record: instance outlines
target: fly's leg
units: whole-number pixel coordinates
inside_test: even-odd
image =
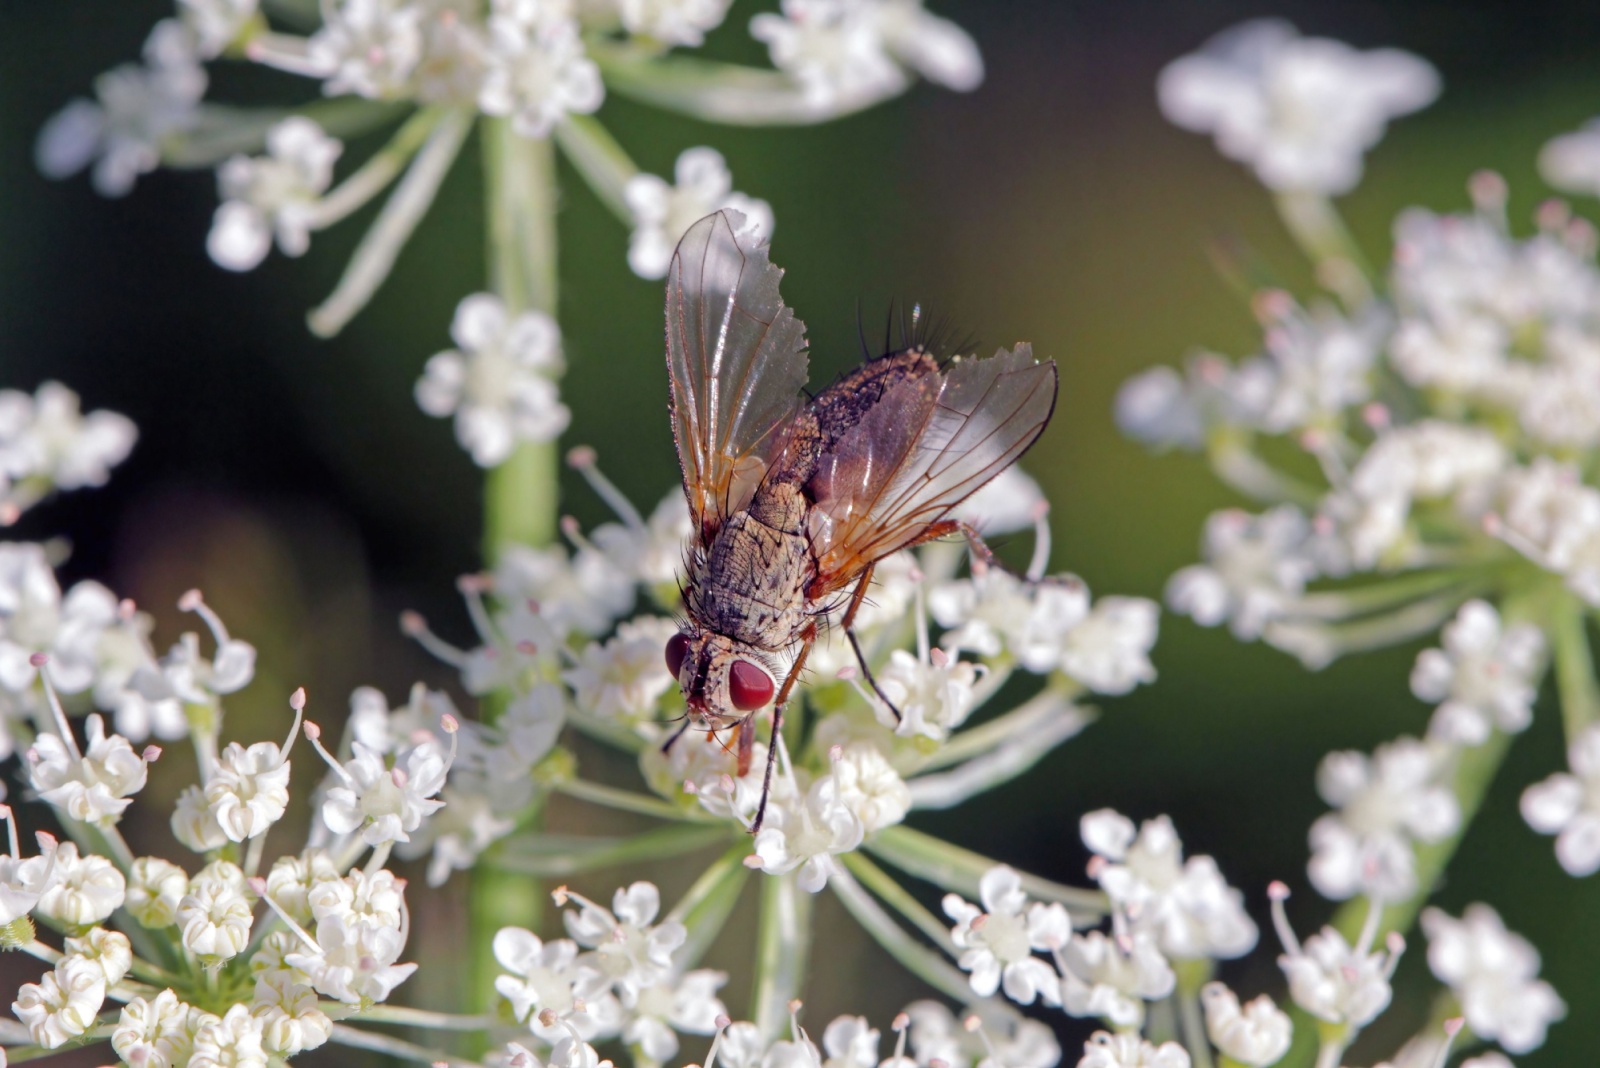
[[[872,689],[892,713],[897,723],[902,719],[901,713],[879,685],[867,661],[853,627],[855,617],[864,600],[874,572],[875,565],[868,565],[863,572],[841,621],[841,626],[851,646],[864,677]]]
[[[733,729],[736,735],[737,767],[737,775],[741,778],[747,774],[752,763],[755,728],[752,714],[744,717],[734,724]]]
[[[660,751],[664,754],[668,753],[676,742],[685,734],[692,724],[692,719],[686,714],[683,722],[666,740],[661,746]]]
[[[751,835],[759,832],[762,826],[770,794],[773,773],[780,741],[784,709],[791,693],[799,678],[816,636],[816,628],[812,623],[802,636],[802,645],[798,655],[775,699],[773,707],[773,722],[760,801],[750,829]]]

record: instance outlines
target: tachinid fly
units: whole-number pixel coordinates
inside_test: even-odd
[[[962,501],[1018,459],[1042,432],[1054,408],[1058,375],[1053,361],[1037,362],[1026,343],[986,360],[954,358],[942,364],[919,342],[870,360],[807,400],[802,396],[808,369],[804,328],[778,294],[781,274],[735,212],[722,211],[700,220],[685,235],[672,258],[666,290],[666,335],[672,423],[692,524],[682,630],[667,642],[666,657],[687,701],[688,726],[735,732],[740,776],[750,770],[755,714],[771,706],[773,723],[762,796],[751,830],[759,830],[765,811],[784,709],[820,629],[836,611],[868,681],[877,687],[851,627],[879,560],[899,550],[962,533],[984,554],[975,531],[950,515]]]

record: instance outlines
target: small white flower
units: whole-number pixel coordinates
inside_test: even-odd
[[[302,924],[311,924],[313,916],[310,900],[311,892],[322,883],[341,881],[332,857],[326,850],[311,848],[298,855],[284,856],[275,861],[267,877],[266,894],[293,919]]]
[[[1175,974],[1148,931],[1135,931],[1123,938],[1092,930],[1084,935],[1074,934],[1056,954],[1061,973],[1062,1004],[1068,1014],[1080,1017],[1098,1017],[1119,1028],[1138,1027],[1144,1018],[1144,1000],[1158,1000],[1173,992]]]
[[[1206,983],[1201,991],[1207,1034],[1218,1050],[1231,1059],[1251,1068],[1266,1068],[1281,1059],[1288,1050],[1292,1039],[1292,1021],[1267,995],[1262,995],[1242,1006],[1236,994],[1221,982]]]
[[[1475,745],[1487,740],[1492,729],[1518,733],[1529,725],[1544,660],[1545,643],[1542,632],[1533,624],[1518,624],[1503,628],[1498,612],[1485,601],[1468,601],[1443,631],[1442,649],[1426,649],[1419,655],[1411,676],[1411,690],[1421,700],[1440,703],[1429,733],[1458,743]]]
[[[773,64],[797,80],[811,108],[820,116],[856,110],[906,89],[910,79],[903,68],[908,67],[930,80],[959,91],[969,91],[980,85],[985,71],[975,43],[958,25],[924,11],[921,0],[783,0],[780,14],[758,14],[751,19],[750,34],[768,45]]]
[[[316,949],[285,954],[285,963],[308,974],[317,991],[348,1004],[359,1004],[365,1000],[381,1002],[418,968],[415,963],[396,963],[405,946],[408,930],[403,920],[398,926],[385,926],[361,922],[359,916],[330,914],[318,919],[315,933]]]
[[[331,97],[351,93],[374,99],[391,99],[407,95],[423,50],[422,5],[404,0],[341,0],[324,8],[323,26],[307,41],[307,58],[311,67],[325,72],[324,92]]]
[[[136,674],[131,683],[145,697],[153,701],[175,700],[183,705],[214,709],[219,706],[219,698],[244,688],[254,678],[256,651],[249,643],[232,638],[222,620],[205,602],[197,590],[190,590],[179,600],[179,608],[199,614],[215,640],[217,650],[209,660],[201,654],[198,634],[186,632],[162,660],[157,670]]]
[[[114,986],[126,976],[131,968],[132,956],[131,945],[126,935],[99,927],[91,928],[83,937],[65,939],[64,950],[69,957],[89,961],[100,967],[108,986]]]
[[[105,1000],[107,985],[104,971],[97,962],[69,955],[61,959],[53,971],[44,975],[38,983],[23,984],[12,1007],[14,1014],[27,1028],[34,1043],[47,1049],[54,1049],[85,1033],[95,1024],[97,1015]]]
[[[632,34],[648,37],[665,44],[697,47],[703,43],[705,33],[722,24],[732,0],[618,0],[617,7],[624,28]]]
[[[1301,944],[1289,925],[1283,903],[1289,892],[1280,882],[1269,887],[1274,923],[1285,951],[1278,961],[1288,981],[1290,996],[1298,1006],[1319,1020],[1359,1028],[1365,1026],[1388,1006],[1393,992],[1390,983],[1405,942],[1396,932],[1389,935],[1385,951],[1371,951],[1383,908],[1375,900],[1369,911],[1367,922],[1354,947],[1330,925]]]
[[[672,954],[685,941],[687,929],[678,921],[652,925],[661,905],[657,886],[641,881],[615,891],[611,912],[576,894],[558,891],[558,897],[568,897],[580,903],[580,911],[563,911],[564,926],[577,944],[593,951],[582,958],[582,966],[593,969],[603,988],[614,986],[625,1002],[636,1001],[639,991],[668,979],[673,970]]]
[[[941,638],[941,646],[950,651],[968,650],[990,659],[1008,651],[1026,670],[1042,674],[1060,667],[1071,643],[1071,633],[1090,616],[1089,589],[1076,576],[1052,576],[1035,581],[1018,577],[1000,568],[987,568],[981,575],[935,587],[929,594],[929,611],[941,626],[952,629]]]
[[[176,923],[178,905],[188,891],[189,878],[182,868],[159,857],[142,857],[135,860],[130,869],[124,904],[132,916],[144,927],[154,929],[164,928]]]
[[[93,164],[92,182],[96,190],[108,198],[128,194],[138,177],[160,165],[162,144],[193,127],[208,78],[195,53],[189,31],[174,18],[157,22],[143,46],[143,63],[126,63],[99,76],[95,82],[96,101],[77,99],[52,118],[40,132],[35,148],[35,161],[41,172],[52,178],[66,178]]]
[[[116,600],[109,590],[95,582],[80,582],[63,598],[43,547],[35,543],[0,543],[0,688],[22,695],[34,686],[40,670],[60,693],[75,694],[90,689],[95,681],[98,643],[102,634],[116,619]],[[41,667],[34,663],[34,655],[43,653],[49,660]]]
[[[486,74],[477,101],[485,114],[511,117],[515,131],[528,138],[544,138],[566,114],[588,114],[597,110],[604,98],[604,86],[598,68],[585,52],[578,25],[561,4],[547,4],[534,0],[495,0],[489,20],[490,50]]]
[[[132,421],[117,413],[103,410],[83,414],[78,395],[59,382],[48,381],[40,385],[33,396],[14,390],[0,391],[0,512],[9,512],[8,522],[53,489],[68,490],[105,485],[112,469],[126,459],[137,439],[137,430]]]
[[[1578,130],[1558,136],[1545,144],[1538,157],[1538,167],[1541,175],[1547,183],[1566,192],[1591,196],[1600,196],[1600,123],[1591,120]]]
[[[1159,620],[1159,607],[1155,602],[1138,597],[1106,596],[1096,601],[1087,617],[1066,634],[1060,658],[1060,670],[1094,692],[1110,695],[1126,694],[1139,684],[1152,682],[1157,675],[1148,655],[1156,640]]]
[[[258,14],[259,0],[177,0],[180,15],[193,34],[199,54],[202,58],[211,58],[219,55],[237,40]]]
[[[1600,725],[1589,725],[1573,738],[1568,748],[1569,773],[1561,772],[1527,788],[1521,797],[1521,811],[1528,824],[1539,833],[1556,835],[1555,854],[1563,869],[1575,877],[1587,876],[1600,869]]]
[[[87,721],[87,751],[79,756],[75,740],[62,738],[55,734],[41,734],[29,754],[29,770],[31,782],[42,798],[59,808],[73,819],[105,827],[115,824],[147,781],[147,762],[119,735],[106,736],[100,715],[90,715]]]
[[[438,417],[454,416],[457,439],[481,467],[494,467],[505,460],[519,442],[551,441],[566,428],[571,414],[561,402],[554,378],[562,369],[559,328],[547,314],[531,311],[512,317],[498,297],[483,292],[463,299],[458,305],[450,332],[458,348],[431,356],[415,389],[417,402],[425,413]]]
[[[328,790],[321,811],[324,823],[337,834],[360,833],[363,841],[370,845],[407,840],[428,816],[442,808],[444,803],[435,798],[444,785],[453,754],[443,751],[436,742],[426,741],[403,752],[391,769],[382,756],[358,742],[352,743],[353,758],[343,765],[333,764],[341,784]]]
[[[628,1010],[628,1019],[621,1036],[624,1042],[638,1045],[645,1055],[659,1062],[670,1059],[679,1049],[676,1033],[709,1035],[716,1033],[718,1018],[726,1015],[726,1007],[716,994],[729,978],[725,973],[703,969],[692,971],[640,990]]]
[[[957,922],[951,932],[955,945],[962,951],[957,964],[970,974],[970,985],[976,994],[986,998],[1003,988],[1006,996],[1022,1004],[1031,1004],[1037,999],[1052,1006],[1061,1004],[1060,980],[1052,968],[1032,953],[1036,950],[1050,951],[1060,948],[1072,931],[1070,920],[1061,906],[1028,901],[1019,876],[1011,869],[1000,865],[984,873],[979,885],[982,910],[953,893],[946,895],[941,904],[946,915]]]
[[[216,819],[201,787],[197,785],[190,785],[181,792],[170,821],[170,826],[175,838],[186,847],[197,853],[204,853],[219,849],[229,842],[228,836]]]
[[[1269,623],[1291,611],[1318,570],[1309,550],[1310,526],[1302,512],[1290,505],[1282,505],[1256,517],[1236,509],[1214,512],[1206,521],[1202,554],[1207,563],[1186,568],[1173,575],[1166,588],[1166,602],[1175,611],[1189,616],[1202,626],[1216,626],[1226,621],[1234,635],[1244,641],[1259,638]]]
[[[1371,375],[1389,328],[1385,316],[1371,312],[1358,319],[1347,319],[1324,307],[1307,311],[1284,294],[1274,291],[1257,299],[1265,322],[1264,354],[1240,366],[1238,375],[1260,375],[1262,395],[1253,423],[1268,434],[1282,434],[1324,426],[1340,427],[1345,412],[1367,401],[1371,394]]]
[[[175,910],[175,920],[180,928],[184,947],[200,958],[211,961],[225,961],[239,954],[248,944],[253,923],[252,902],[247,894],[242,871],[230,863],[220,860],[196,875]]]
[[[1521,1054],[1542,1046],[1548,1026],[1566,1015],[1566,1005],[1549,984],[1537,978],[1541,963],[1537,950],[1524,938],[1508,931],[1494,909],[1482,903],[1470,905],[1458,920],[1433,907],[1423,911],[1421,925],[1428,938],[1428,962],[1435,977],[1450,987],[1460,1003],[1467,1025],[1479,1037],[1497,1042],[1509,1052]]]
[[[430,888],[442,885],[453,871],[470,869],[489,846],[516,828],[516,821],[506,817],[504,809],[495,798],[480,792],[462,792],[448,786],[439,794],[446,807],[431,818],[406,842],[399,845],[398,854],[408,860],[431,853],[427,871],[427,881]]]
[[[330,918],[337,918],[363,927],[402,929],[409,921],[403,894],[406,883],[384,868],[370,874],[358,867],[342,878],[317,879],[311,883],[306,899],[317,924]]]
[[[1087,813],[1079,823],[1084,843],[1103,861],[1090,868],[1095,879],[1136,928],[1152,931],[1163,954],[1182,959],[1206,958],[1229,959],[1247,954],[1256,944],[1258,931],[1244,908],[1242,894],[1226,883],[1211,856],[1182,857],[1182,846],[1168,816],[1145,821],[1135,837],[1132,821],[1110,809]]]
[[[615,1007],[615,1001],[604,997],[581,1001],[574,995],[574,987],[585,978],[577,963],[577,944],[569,940],[543,941],[529,931],[513,927],[500,930],[494,937],[493,950],[496,960],[508,972],[495,978],[495,989],[509,1001],[515,1019],[526,1021],[536,1034],[543,1034],[536,1016],[547,1010],[576,1027],[581,1035],[592,1037],[600,1032],[600,1021],[594,1013],[607,1011],[603,1006]],[[562,1036],[559,1027],[548,1034],[552,1041]]]
[[[1178,1043],[1169,1041],[1157,1045],[1143,1039],[1136,1033],[1111,1033],[1100,1031],[1094,1033],[1084,1046],[1085,1053],[1078,1063],[1077,1068],[1190,1068],[1191,1062],[1188,1052]]]
[[[857,741],[844,746],[832,763],[832,772],[822,783],[829,800],[838,802],[853,812],[867,834],[903,821],[911,806],[912,800],[910,789],[878,747],[873,742]]]
[[[189,1020],[193,1010],[179,999],[171,989],[162,991],[152,999],[134,998],[123,1007],[111,1038],[111,1046],[126,1065],[141,1065],[145,1068],[184,1068],[192,1051],[192,1036]]]
[[[873,702],[879,720],[903,737],[920,736],[942,741],[967,719],[974,707],[976,682],[989,669],[945,654],[941,649],[925,663],[906,650],[891,650],[888,664],[876,673],[878,683],[900,714],[898,722],[880,702]]]
[[[628,255],[630,268],[643,279],[665,278],[673,251],[690,226],[720,209],[731,209],[735,214],[736,232],[770,242],[774,228],[773,211],[768,203],[733,190],[732,176],[721,153],[707,146],[685,149],[676,160],[673,184],[657,176],[641,172],[627,181],[623,196],[634,221]]]
[[[753,840],[753,864],[768,874],[782,874],[799,869],[797,880],[800,887],[812,893],[820,892],[836,869],[834,855],[851,851],[860,845],[865,832],[859,815],[835,795],[830,779],[826,777],[812,785],[804,796],[791,799],[769,798],[763,825]]]
[[[270,1054],[287,1057],[324,1045],[331,1037],[332,1021],[320,1008],[316,990],[295,981],[292,976],[280,973],[258,975],[250,1012],[260,1021],[263,1045]]]
[[[586,644],[578,654],[577,665],[562,673],[562,678],[573,690],[575,707],[581,712],[642,726],[655,718],[657,700],[674,685],[675,680],[666,667],[662,652],[668,640],[678,629],[673,621],[664,617],[642,616],[619,625],[615,636],[605,642]]]
[[[252,1015],[248,1004],[233,1004],[222,1018],[209,1014],[196,1031],[193,1040],[193,1050],[186,1068],[267,1068],[269,1057],[263,1045],[263,1021]]]
[[[1362,893],[1388,902],[1407,898],[1417,888],[1413,848],[1415,842],[1436,842],[1453,833],[1460,825],[1460,807],[1449,786],[1442,782],[1444,752],[1434,745],[1407,736],[1379,747],[1371,757],[1352,751],[1331,752],[1318,767],[1318,793],[1339,812],[1326,814],[1313,824],[1309,837],[1313,855],[1307,871],[1318,892],[1339,901]]]
[[[36,838],[40,851],[38,855],[24,859],[20,854],[20,846],[14,815],[8,806],[0,806],[0,813],[8,823],[10,852],[0,855],[0,928],[33,911],[45,893],[58,877],[56,864],[58,844],[55,838],[44,832],[37,832]]]
[[[904,1011],[910,1019],[910,1045],[919,1068],[933,1068],[937,1061],[950,1068],[1053,1068],[1060,1062],[1061,1050],[1050,1027],[1040,1021],[1029,1019],[1003,1001],[983,1003],[975,1007],[960,1020],[942,1002],[923,1000],[909,1004]],[[979,1019],[982,1027],[970,1031],[963,1023],[974,1016]],[[884,1068],[908,1068],[902,1061],[885,1062]]]
[[[213,260],[229,270],[248,271],[263,262],[275,238],[282,253],[295,258],[308,250],[316,200],[332,183],[333,167],[342,151],[343,143],[325,134],[315,121],[298,116],[285,119],[267,131],[265,157],[234,156],[218,167],[218,185],[223,202],[217,210],[206,246]]]
[[[82,927],[102,922],[123,904],[126,887],[124,877],[108,859],[95,855],[80,856],[76,844],[69,842],[60,844],[55,854],[55,880],[40,898],[37,907],[42,914],[62,924]]]
[[[235,742],[229,744],[218,757],[211,779],[204,788],[204,795],[212,817],[230,841],[241,842],[261,836],[284,815],[289,800],[288,785],[291,768],[286,753],[299,729],[298,717],[288,740],[282,748],[274,742],[258,742],[246,748]]]
[[[1213,134],[1223,154],[1251,165],[1262,182],[1273,189],[1337,194],[1349,191],[1360,179],[1364,153],[1380,140],[1389,120],[1429,105],[1439,92],[1439,78],[1433,67],[1414,55],[1391,48],[1361,52],[1335,40],[1302,37],[1282,20],[1261,19],[1244,23],[1212,38],[1199,52],[1172,62],[1162,72],[1157,86],[1161,106],[1168,119],[1185,128]]]

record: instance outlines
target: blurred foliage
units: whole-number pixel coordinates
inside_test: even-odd
[[[1392,129],[1345,208],[1371,255],[1384,258],[1390,219],[1405,204],[1464,207],[1467,174],[1491,166],[1512,182],[1512,219],[1525,220],[1545,191],[1532,168],[1539,144],[1600,110],[1600,36],[1589,4],[1053,2],[972,3],[934,3],[973,31],[986,52],[990,81],[971,97],[918,88],[907,100],[822,129],[716,130],[612,100],[600,116],[645,169],[666,173],[680,148],[709,142],[727,154],[739,188],[772,201],[786,296],[809,326],[816,380],[858,358],[857,317],[871,339],[892,301],[919,300],[993,347],[1023,339],[1062,362],[1063,396],[1054,424],[1026,463],[1055,501],[1055,568],[1080,572],[1096,590],[1158,595],[1166,575],[1194,557],[1203,516],[1231,501],[1193,457],[1149,457],[1113,430],[1110,397],[1126,375],[1201,345],[1243,355],[1257,342],[1250,316],[1207,259],[1217,240],[1245,246],[1302,291],[1307,273],[1250,176],[1159,118],[1151,89],[1159,66],[1239,18],[1272,13],[1363,46],[1400,45],[1433,60],[1446,78],[1442,101]],[[479,175],[470,151],[374,305],[337,341],[314,340],[302,314],[331,288],[361,230],[361,219],[318,237],[309,256],[235,277],[212,266],[202,246],[216,198],[209,173],[150,175],[124,203],[98,200],[81,181],[52,186],[31,169],[32,136],[46,117],[102,70],[135,55],[148,26],[169,9],[159,0],[12,1],[0,13],[0,384],[27,387],[52,376],[138,421],[143,440],[107,490],[68,497],[28,516],[17,536],[71,538],[70,577],[98,576],[156,613],[160,647],[194,625],[172,607],[182,589],[200,585],[236,633],[262,647],[262,673],[230,706],[235,737],[275,736],[289,689],[306,683],[318,718],[337,722],[353,685],[373,682],[398,699],[414,678],[445,686],[450,674],[399,639],[394,621],[402,607],[420,608],[449,636],[467,635],[451,579],[476,565],[481,481],[443,423],[419,415],[410,391],[424,359],[442,347],[456,300],[483,285]],[[1140,818],[1171,812],[1191,852],[1211,852],[1264,918],[1264,884],[1279,877],[1300,889],[1289,909],[1303,932],[1331,912],[1304,884],[1305,830],[1320,811],[1312,774],[1322,754],[1423,730],[1428,710],[1407,693],[1412,648],[1365,657],[1310,676],[1282,655],[1168,618],[1156,655],[1161,682],[1106,707],[1103,719],[1026,779],[925,825],[1054,879],[1082,879],[1079,814],[1109,804]],[[609,476],[646,509],[673,487],[676,473],[666,421],[659,288],[626,272],[625,232],[569,171],[563,174],[561,314],[571,368],[564,390],[576,417],[568,441],[594,443]],[[1580,1063],[1600,1044],[1600,926],[1587,921],[1598,884],[1567,878],[1515,812],[1520,788],[1562,762],[1558,723],[1545,707],[1510,759],[1438,897],[1452,911],[1480,897],[1547,952],[1546,975],[1574,1009],[1528,1066]],[[862,1010],[881,1023],[917,990],[860,938],[822,936],[816,964],[837,980],[814,990],[809,1019]],[[406,998],[448,1004],[453,914],[443,908],[418,923],[424,968]],[[1387,1053],[1426,1018],[1427,997],[1405,993],[1355,1053],[1367,1062]],[[213,92],[246,102],[308,91],[292,78],[220,69]],[[1281,987],[1267,946],[1224,976],[1248,993]],[[579,480],[568,478],[565,506],[588,526],[606,514]],[[719,39],[730,55],[753,56],[742,0]],[[1426,986],[1420,943],[1406,958],[1400,990]],[[156,788],[176,792],[187,760],[174,752]],[[1056,1015],[1071,1064],[1086,1027]],[[172,848],[164,826],[134,828],[135,844]],[[668,898],[694,874],[682,863],[658,876]],[[732,943],[713,962],[736,969],[746,948]],[[593,814],[560,808],[553,818],[574,829]],[[819,922],[848,930],[825,900]]]

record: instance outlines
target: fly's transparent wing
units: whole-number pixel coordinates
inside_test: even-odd
[[[736,212],[722,210],[697,222],[682,238],[669,266],[665,303],[668,372],[671,384],[671,418],[687,498],[698,535],[707,542],[728,515],[745,507],[766,470],[783,446],[786,430],[801,407],[800,392],[807,378],[804,326],[783,303],[778,290],[782,271],[770,263],[765,246],[751,235],[738,233],[745,220]]]
[[[1000,352],[993,359],[956,361],[939,376],[896,385],[822,460],[809,487],[816,502],[810,531],[819,565],[819,596],[845,586],[865,566],[919,540],[955,506],[1019,458],[1041,433],[1054,410],[1058,374],[1053,361],[1036,362],[1028,344]]]

